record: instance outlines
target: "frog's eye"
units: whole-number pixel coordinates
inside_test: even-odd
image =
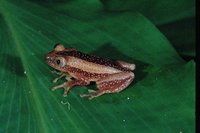
[[[55,60],[55,62],[58,66],[63,67],[66,65],[66,60],[62,57],[57,57]]]

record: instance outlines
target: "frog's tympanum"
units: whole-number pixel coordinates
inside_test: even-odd
[[[132,72],[135,68],[135,65],[122,61],[115,61],[108,59],[95,56],[86,54],[72,48],[66,48],[61,44],[57,44],[54,49],[54,50],[47,54],[46,57],[46,62],[52,67],[57,70],[60,76],[52,81],[55,83],[59,79],[65,76],[66,76],[67,81],[60,85],[56,86],[52,88],[53,91],[59,88],[64,88],[64,91],[63,96],[67,96],[68,91],[73,87],[76,86],[84,86],[89,85],[91,81],[96,82],[97,90],[88,90],[89,94],[83,94],[79,96],[83,97],[87,97],[90,99],[100,96],[106,93],[114,93],[122,91],[124,89],[133,81],[134,77],[134,73]]]

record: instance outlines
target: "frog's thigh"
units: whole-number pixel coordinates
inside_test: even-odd
[[[96,82],[97,86],[98,89],[102,91],[105,91],[105,93],[113,93],[122,91],[124,89],[133,81],[134,77],[134,73],[130,72],[121,72],[119,73],[114,74],[107,76],[107,77]]]
[[[124,89],[132,82],[134,78],[134,74],[131,72],[120,72],[122,73],[118,73],[107,76],[107,77],[96,82],[98,90],[93,93],[87,94],[83,94],[79,96],[84,97],[89,97],[90,100],[94,98],[102,95],[106,93],[114,93],[122,91]]]
[[[89,84],[90,82],[85,81],[81,80],[72,80],[67,82],[67,86],[71,88],[71,87],[76,86],[84,86]]]

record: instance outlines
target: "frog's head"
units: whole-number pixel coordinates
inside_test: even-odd
[[[50,52],[46,55],[46,60],[47,64],[55,69],[59,70],[60,71],[65,72],[66,70],[67,62],[65,56],[59,54],[57,53],[68,51],[68,49],[67,49],[61,44],[57,44],[54,46],[54,50]]]

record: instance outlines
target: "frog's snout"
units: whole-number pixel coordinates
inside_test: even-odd
[[[45,55],[45,58],[46,62],[51,58],[47,55],[46,57]]]
[[[49,64],[51,60],[50,56],[46,56],[45,59],[47,64],[48,63]]]
[[[48,56],[46,56],[46,60],[49,60],[51,58]]]

